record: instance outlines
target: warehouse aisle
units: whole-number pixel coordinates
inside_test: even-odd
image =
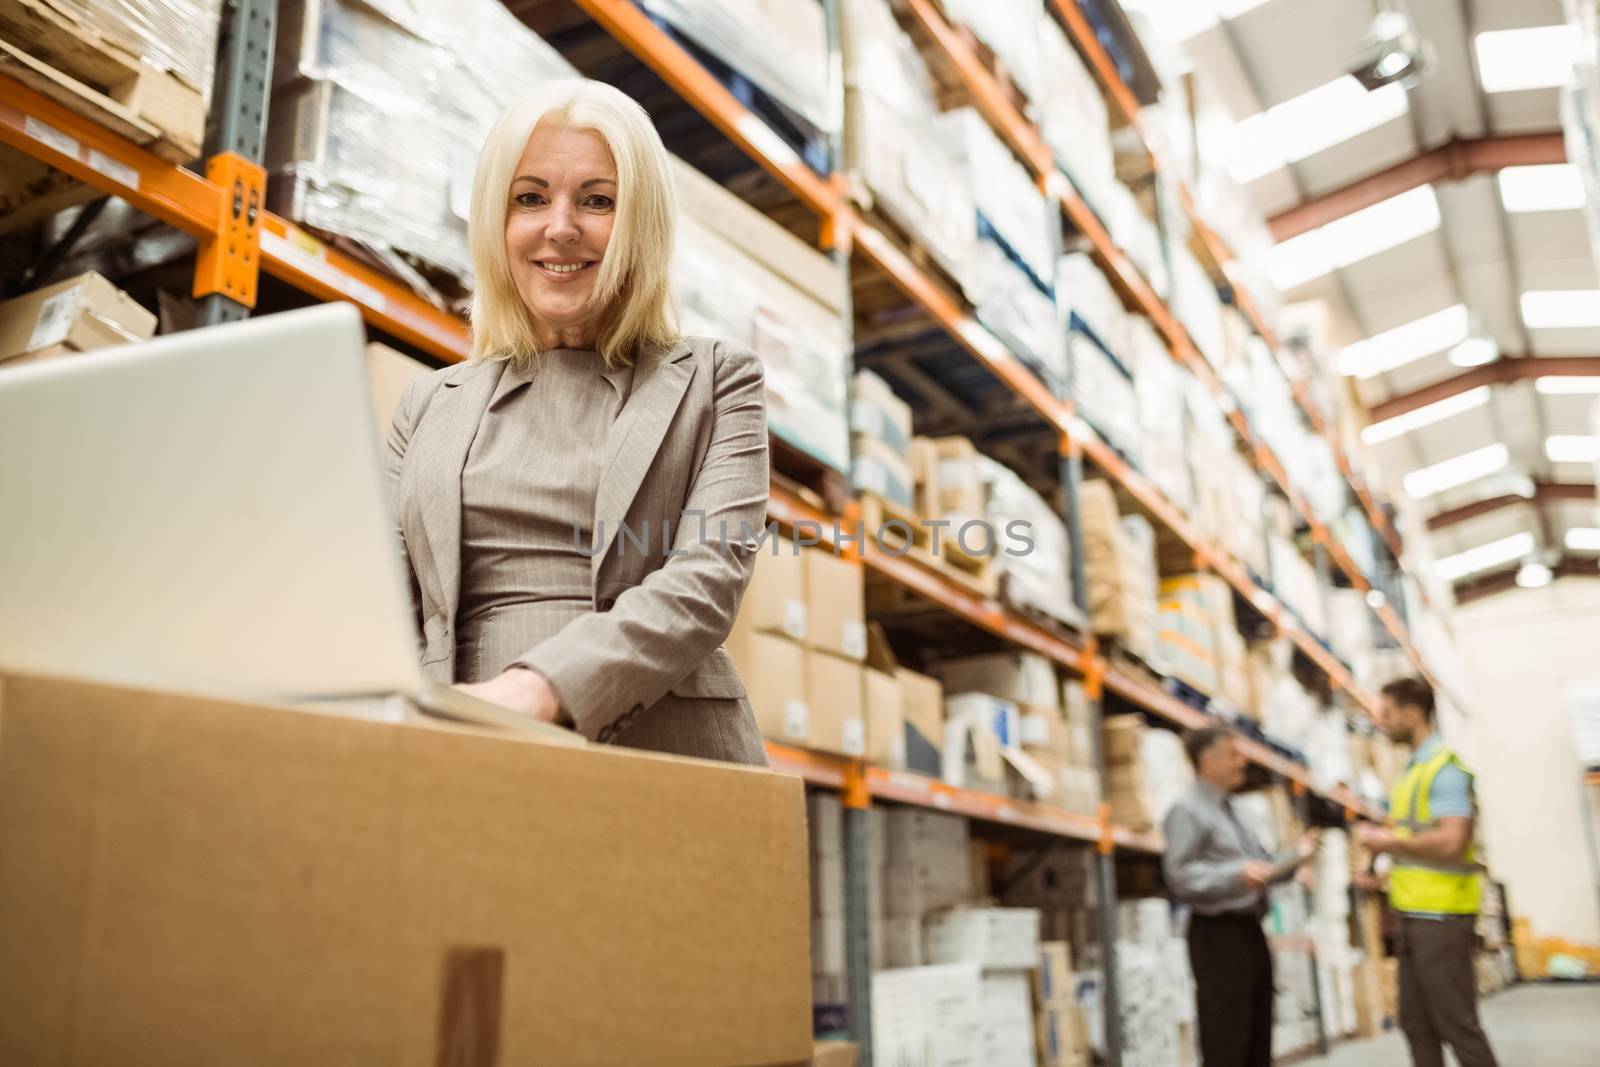
[[[1600,983],[1568,986],[1532,985],[1519,987],[1483,1002],[1483,1018],[1500,1061],[1506,1067],[1591,1067],[1595,1062],[1595,1049],[1600,1046]],[[1373,1041],[1348,1043],[1335,1048],[1328,1057],[1307,1061],[1309,1067],[1409,1067],[1410,1063],[1401,1033],[1392,1031]]]

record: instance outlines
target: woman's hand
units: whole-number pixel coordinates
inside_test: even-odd
[[[485,682],[459,685],[456,688],[474,697],[530,716],[541,721],[555,722],[559,712],[559,699],[553,688],[541,674],[529,668],[513,666],[495,678]]]

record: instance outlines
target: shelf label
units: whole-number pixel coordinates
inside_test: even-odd
[[[62,154],[75,159],[79,158],[80,144],[75,138],[31,116],[25,116],[24,129],[28,136]]]
[[[387,297],[376,288],[348,275],[329,264],[322,255],[307,251],[295,243],[263,228],[260,234],[261,253],[288,262],[304,273],[335,289],[351,299],[381,313],[389,312]]]
[[[789,700],[784,703],[783,710],[784,721],[783,728],[786,737],[802,741],[808,739],[809,727],[809,710],[807,704],[800,700]]]
[[[88,151],[88,164],[92,169],[132,190],[138,190],[140,186],[140,175],[137,170],[94,149]]]

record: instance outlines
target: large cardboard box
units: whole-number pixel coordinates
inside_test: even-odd
[[[31,360],[77,352],[83,352],[146,340],[154,335],[158,319],[98,273],[89,272],[0,303],[0,362],[24,358]]]
[[[807,746],[814,749],[859,758],[866,754],[866,722],[863,704],[864,688],[863,668],[859,663],[815,649],[805,649],[806,694],[810,716]]]
[[[386,436],[404,394],[414,380],[431,372],[431,367],[383,344],[372,342],[367,345],[365,352],[366,365],[372,394],[375,419],[381,435]]]
[[[805,640],[809,631],[809,613],[807,605],[805,572],[808,553],[798,551],[789,540],[776,542],[776,551],[758,551],[751,580],[740,603],[739,622],[756,630],[782,634],[799,641]]]
[[[763,736],[789,744],[804,745],[809,742],[811,731],[810,705],[807,693],[806,652],[803,646],[780,635],[752,631],[737,627],[726,645],[744,685]]]
[[[864,697],[867,734],[865,757],[871,763],[897,770],[905,768],[906,752],[902,691],[895,675],[869,667],[863,671]]]
[[[763,771],[596,746],[569,747],[465,729],[391,724],[16,675],[0,678],[0,1063],[228,1064],[232,1067],[296,1064],[798,1064],[812,1054],[805,818],[802,782]]]
[[[809,647],[858,661],[864,660],[867,650],[865,619],[865,593],[861,566],[825,550],[809,548],[803,553],[807,608],[809,617],[806,641]]]
[[[902,667],[896,669],[895,676],[902,693],[902,713],[906,724],[916,729],[926,741],[938,748],[942,742],[944,711],[944,691],[942,683],[936,679]]]
[[[962,657],[941,662],[935,670],[950,692],[979,691],[1037,709],[1059,710],[1060,686],[1054,663],[1038,653],[1018,650]]]

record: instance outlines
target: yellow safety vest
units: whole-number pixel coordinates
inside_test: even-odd
[[[1432,862],[1396,856],[1389,875],[1391,906],[1400,913],[1476,914],[1481,904],[1480,866],[1476,860],[1475,848],[1469,844],[1466,854],[1459,862]],[[1430,827],[1429,794],[1436,776],[1448,764],[1466,768],[1452,751],[1442,748],[1427,760],[1410,766],[1397,782],[1391,794],[1390,819],[1396,836],[1404,840]]]

